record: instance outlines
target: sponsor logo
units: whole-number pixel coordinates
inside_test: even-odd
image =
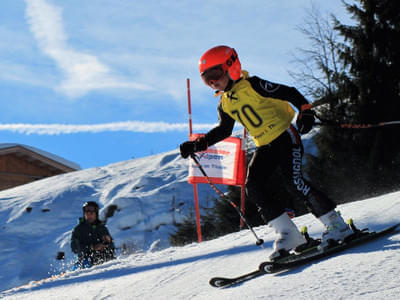
[[[297,148],[293,148],[293,153],[292,151],[293,159],[292,163],[293,167],[293,181],[298,191],[300,191],[305,196],[307,196],[310,190],[310,187],[305,183],[301,173],[301,167],[302,161],[301,148],[299,147]]]
[[[231,153],[231,152],[224,150],[220,149],[216,149],[208,148],[206,152],[208,153],[212,153],[224,155],[230,155]]]
[[[266,91],[270,93],[277,91],[281,85],[273,83],[266,80],[261,80],[260,83],[261,87]]]
[[[224,158],[224,156],[222,155],[206,153],[207,152],[203,152],[199,157],[200,159],[213,160],[218,160],[222,161]]]
[[[227,97],[229,98],[231,102],[236,102],[240,99],[236,96],[236,93],[234,92],[229,92],[228,94],[227,92]]]

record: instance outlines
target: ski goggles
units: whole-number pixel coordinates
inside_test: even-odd
[[[226,74],[226,70],[223,67],[223,65],[218,65],[205,70],[202,74],[201,72],[201,77],[206,84],[210,86],[214,84],[222,78]]]

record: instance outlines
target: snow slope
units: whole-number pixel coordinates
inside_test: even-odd
[[[255,246],[253,235],[246,230],[211,241],[182,247],[169,247],[168,236],[175,228],[172,223],[181,221],[194,208],[192,187],[187,183],[188,161],[180,158],[178,150],[169,152],[92,169],[78,171],[49,178],[12,189],[0,192],[0,298],[17,299],[38,299],[42,297],[53,299],[118,299],[131,299],[140,297],[144,299],[208,299],[215,296],[225,299],[265,298],[270,299],[295,297],[297,299],[324,298],[335,299],[360,298],[365,299],[394,298],[400,291],[397,286],[400,238],[399,234],[348,251],[332,259],[293,271],[284,276],[267,276],[231,289],[222,291],[211,288],[207,283],[211,276],[232,276],[253,270],[269,253],[274,236],[273,232],[265,226],[254,229],[265,242],[264,249]],[[117,260],[88,270],[68,272],[63,277],[34,283],[39,280],[68,269],[75,259],[69,245],[71,231],[82,214],[81,205],[90,200],[100,202],[102,218],[106,215],[108,208],[114,205],[118,208],[106,222],[120,252],[124,244],[133,254],[121,254]],[[400,205],[399,192],[353,203],[339,207],[345,217],[353,217],[357,225],[378,230],[399,220]],[[300,226],[307,224],[312,235],[318,236],[322,230],[321,226],[310,214],[294,220]],[[200,206],[209,206],[216,193],[207,185],[199,185]],[[309,139],[304,139],[307,153],[315,151]],[[65,252],[65,262],[57,261],[56,256],[59,251]]]
[[[232,234],[210,241],[199,244],[195,243],[184,247],[171,247],[160,251],[139,253],[89,269],[67,273],[64,277],[47,282],[29,285],[2,292],[0,296],[6,299],[217,299],[398,299],[400,292],[399,282],[400,274],[400,230],[396,231],[393,235],[350,249],[333,257],[301,267],[280,275],[265,275],[236,287],[220,290],[209,286],[208,281],[211,276],[232,276],[253,270],[269,254],[274,235],[270,228],[262,225],[255,230],[265,241],[263,249],[255,245],[254,238],[248,230]],[[359,227],[367,227],[378,230],[390,225],[399,222],[400,204],[400,192],[343,205],[339,207],[344,217],[353,217]],[[310,234],[317,237],[323,228],[313,216],[306,215],[293,219],[298,226],[308,225]]]
[[[188,161],[181,158],[177,149],[169,152],[138,159],[129,160],[103,167],[77,171],[49,178],[0,192],[0,280],[0,291],[54,274],[67,269],[76,260],[70,249],[70,238],[72,229],[78,224],[78,218],[82,216],[82,205],[87,201],[97,201],[102,208],[100,214],[103,220],[111,207],[117,208],[112,217],[107,218],[107,225],[119,251],[132,252],[163,249],[170,246],[169,235],[176,230],[174,223],[180,222],[194,210],[193,187],[187,183],[188,169]],[[197,186],[201,207],[210,207],[217,195],[208,184],[202,184]],[[63,263],[56,260],[58,252],[65,252],[65,259]],[[248,137],[248,148],[254,146]],[[235,132],[234,136],[240,136],[242,132]],[[222,191],[227,187],[221,186]]]
[[[170,152],[113,164],[105,167],[89,169],[65,174],[41,180],[36,182],[0,192],[0,266],[0,291],[18,285],[42,278],[66,268],[76,259],[70,250],[70,238],[72,229],[78,224],[78,218],[82,216],[82,205],[87,201],[97,201],[102,207],[100,213],[103,217],[110,206],[114,205],[118,207],[113,216],[107,219],[107,226],[116,243],[116,247],[120,248],[124,245],[132,251],[162,249],[169,246],[168,235],[175,230],[173,223],[181,221],[194,207],[192,186],[187,183],[188,161],[180,158],[177,150]],[[215,192],[207,185],[199,185],[199,194],[202,198],[201,205],[207,205],[206,199],[216,196]],[[55,259],[60,250],[66,255],[65,266]]]

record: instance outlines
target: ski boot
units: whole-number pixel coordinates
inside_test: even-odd
[[[278,235],[273,245],[273,252],[269,257],[270,261],[274,261],[289,255],[289,251],[293,249],[302,244],[306,243],[306,240],[292,221],[286,212],[281,215],[268,223],[269,226],[275,229],[275,231]]]
[[[321,243],[319,247],[321,249],[328,248],[342,242],[348,237],[354,234],[354,232],[349,225],[345,223],[345,222],[338,212],[337,213],[334,209],[318,218],[323,224],[326,230],[322,234]]]

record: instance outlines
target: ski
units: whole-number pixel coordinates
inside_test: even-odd
[[[267,261],[260,264],[258,269],[240,276],[231,278],[221,277],[214,277],[209,282],[213,287],[224,288],[236,285],[238,284],[266,274],[273,274],[283,272],[299,266],[305,265],[313,261],[316,261],[327,257],[355,246],[360,245],[391,233],[400,225],[400,222],[394,225],[377,232],[373,231],[368,231],[368,229],[359,230],[355,228],[353,224],[351,223],[354,233],[349,239],[325,249],[320,250],[317,246],[304,251],[300,254],[292,254],[279,260],[272,262]]]
[[[330,248],[315,251],[307,255],[299,255],[302,257],[296,258],[290,258],[284,262],[280,261],[274,262],[264,262],[259,265],[259,270],[267,274],[270,273],[270,274],[279,272],[303,265],[309,262],[321,259],[332,255],[358,245],[371,241],[380,237],[388,234],[394,231],[400,224],[400,223],[394,225],[384,229],[378,232],[372,231],[372,232],[365,230],[355,232],[354,236],[347,240],[346,240],[339,244],[329,247]]]
[[[219,277],[214,277],[210,279],[209,283],[214,287],[223,288],[235,285],[252,279],[266,274],[266,272],[261,268],[256,270],[233,278]],[[306,255],[316,252],[318,248],[317,245],[303,251],[303,252],[299,254],[291,253],[290,255],[278,260],[281,263],[283,263],[296,258],[298,259]]]
[[[237,277],[232,278],[220,277],[215,277],[211,278],[209,282],[211,286],[219,288],[224,288],[238,284],[252,279],[260,276],[266,274],[262,269],[258,269],[256,270]]]

